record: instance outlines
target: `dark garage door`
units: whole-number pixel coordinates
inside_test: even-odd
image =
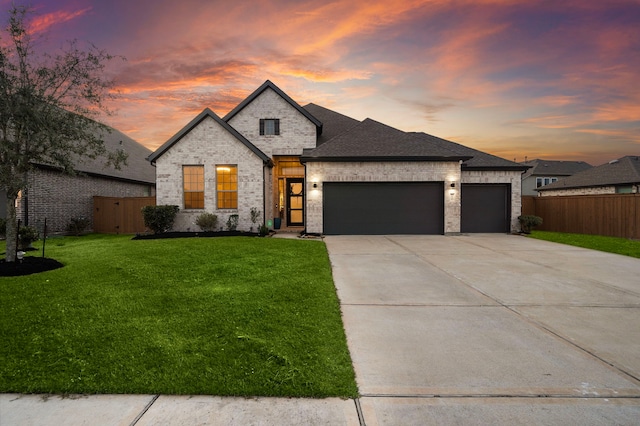
[[[461,232],[472,233],[501,233],[510,231],[510,201],[511,195],[510,184],[462,184],[461,201]]]
[[[420,234],[444,234],[444,188],[442,182],[326,182],[323,185],[323,211],[324,233],[331,235]]]

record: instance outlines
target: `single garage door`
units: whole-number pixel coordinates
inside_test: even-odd
[[[444,234],[444,182],[326,182],[323,185],[323,213],[324,233],[330,235],[417,234]]]
[[[510,218],[511,214],[510,203],[511,195],[510,184],[462,184],[461,201],[461,232],[470,233],[504,233],[510,231]]]

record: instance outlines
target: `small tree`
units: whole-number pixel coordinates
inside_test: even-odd
[[[172,228],[179,209],[178,205],[161,205],[157,206],[146,206],[142,208],[143,219],[146,227],[156,234],[167,232]]]
[[[115,57],[92,46],[87,50],[81,50],[75,41],[70,42],[66,48],[55,54],[37,53],[26,20],[33,10],[28,7],[15,5],[8,11],[8,21],[0,35],[0,189],[6,190],[7,200],[6,261],[14,262],[18,235],[15,204],[20,192],[27,189],[28,173],[35,164],[44,164],[58,168],[62,171],[73,173],[74,162],[83,157],[95,158],[104,157],[106,163],[117,167],[127,159],[123,151],[107,152],[101,135],[109,131],[108,127],[93,120],[101,111],[106,112],[105,101],[113,96],[109,90],[113,86],[112,81],[105,78],[104,65]]]

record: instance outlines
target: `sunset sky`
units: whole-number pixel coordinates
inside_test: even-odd
[[[30,25],[33,31],[46,37],[39,45],[57,49],[67,40],[89,41],[113,54],[125,56],[126,61],[115,61],[108,66],[122,95],[112,106],[118,113],[103,120],[151,149],[157,148],[207,106],[222,117],[268,78],[302,105],[312,102],[361,120],[368,117],[406,131],[422,131],[512,160],[534,159],[583,160],[595,165],[626,155],[640,155],[640,0],[553,0],[549,1],[473,0],[344,0],[219,1],[215,0],[31,0],[36,13]],[[4,26],[11,0],[0,0]]]

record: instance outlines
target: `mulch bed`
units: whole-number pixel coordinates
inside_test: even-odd
[[[6,262],[4,259],[0,260],[0,277],[21,276],[44,272],[57,269],[63,267],[64,265],[54,259],[48,258],[28,256],[30,257],[24,257],[22,261],[10,262]]]
[[[139,234],[132,238],[133,240],[152,239],[179,238],[219,237],[238,236],[256,237],[260,235],[254,232],[232,231],[217,231],[213,232],[168,232],[157,234]]]

